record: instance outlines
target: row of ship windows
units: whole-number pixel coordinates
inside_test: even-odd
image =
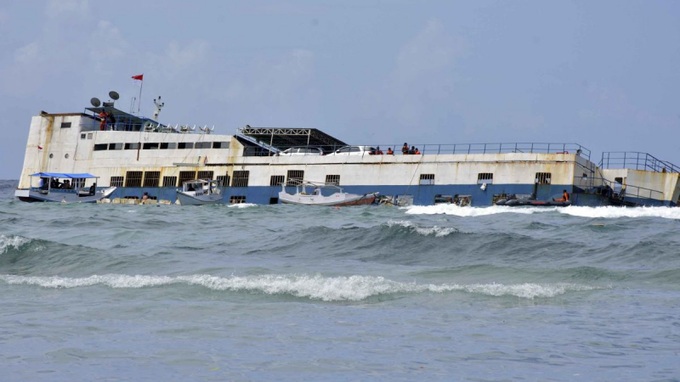
[[[119,150],[136,150],[141,149],[145,150],[162,149],[229,149],[230,144],[227,142],[213,141],[215,142],[154,142],[138,143],[110,143],[94,144],[94,151]]]
[[[248,187],[249,179],[249,171],[234,170],[231,179],[229,174],[219,175],[215,178],[215,171],[180,171],[179,176],[163,176],[161,182],[160,171],[128,171],[125,176],[112,176],[109,185],[119,187],[180,187],[184,182],[195,179],[214,179],[219,181],[220,185],[224,186],[239,187]],[[285,183],[288,186],[293,186],[301,183],[304,178],[304,170],[288,170],[287,175],[272,175],[270,179],[270,186],[278,186]],[[551,173],[543,172],[538,172],[535,177],[536,184],[551,184]],[[493,184],[493,173],[478,173],[477,184]],[[435,185],[435,174],[420,174],[419,185]],[[325,183],[331,185],[340,185],[340,175],[330,174],[326,176]]]

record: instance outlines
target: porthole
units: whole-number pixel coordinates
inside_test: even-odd
[[[65,154],[65,158],[68,159],[69,158],[69,154],[67,154],[69,153]]]

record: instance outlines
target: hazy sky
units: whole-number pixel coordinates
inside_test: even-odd
[[[216,132],[232,134],[241,126],[315,127],[352,144],[419,143],[556,142],[580,143],[592,151],[596,163],[602,151],[642,151],[680,166],[680,1],[456,1],[284,0],[212,1],[158,0],[154,1],[4,0],[0,6],[0,179],[19,178],[30,119],[42,110],[53,113],[83,111],[93,96],[105,99],[111,89],[122,94],[117,106],[129,112],[132,98],[138,96],[139,83],[130,76],[144,73],[141,114],[152,115],[154,97],[161,95],[166,104],[159,119],[165,123],[215,125]]]

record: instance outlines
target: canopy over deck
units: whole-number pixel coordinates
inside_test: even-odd
[[[331,152],[338,148],[346,145],[346,143],[323,132],[323,131],[313,128],[283,128],[261,127],[252,127],[248,125],[239,129],[240,133],[261,143],[281,150],[295,146],[311,146],[320,147],[326,153]]]

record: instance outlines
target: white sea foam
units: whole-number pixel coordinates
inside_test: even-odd
[[[656,217],[670,219],[680,219],[680,208],[674,207],[635,207],[637,208],[608,206],[592,207],[572,206],[558,209],[561,213],[579,217],[598,218],[620,218],[625,217],[629,218]]]
[[[398,221],[391,220],[386,223],[389,227],[398,226],[415,230],[419,234],[426,236],[444,237],[459,230],[449,227],[441,227],[437,226],[427,227],[420,227],[413,223],[409,221],[400,220]]]
[[[570,291],[587,291],[597,289],[596,287],[582,285],[565,283],[545,284],[526,283],[505,285],[505,284],[492,283],[490,284],[450,285],[444,285],[440,286],[432,285],[429,290],[443,292],[447,290],[481,294],[491,296],[514,296],[528,299],[552,297],[565,294]]]
[[[406,214],[423,215],[432,215],[437,214],[454,215],[462,217],[470,217],[490,215],[505,213],[529,214],[555,212],[556,211],[563,214],[581,217],[596,218],[615,218],[628,217],[632,218],[645,217],[657,217],[671,219],[680,219],[680,208],[674,207],[637,207],[633,208],[629,207],[606,206],[594,207],[577,206],[559,207],[515,207],[501,206],[479,207],[460,207],[455,205],[445,204],[427,206],[411,206],[405,208]]]
[[[422,206],[411,206],[406,208],[406,214],[423,215],[432,215],[437,214],[454,215],[462,217],[470,217],[491,215],[505,213],[528,214],[539,213],[543,212],[554,211],[556,207],[515,207],[501,206],[479,207],[469,207],[471,206],[462,207],[452,204],[436,204],[438,205]]]
[[[257,204],[249,203],[237,203],[233,204],[230,204],[226,207],[231,208],[242,208],[257,207]]]
[[[19,236],[10,236],[0,235],[0,254],[4,254],[10,247],[17,249],[21,246],[31,241],[32,240]]]
[[[597,288],[589,286],[563,283],[547,284],[524,283],[507,285],[498,283],[461,285],[457,284],[418,284],[414,282],[407,283],[394,281],[377,276],[345,276],[327,277],[320,275],[271,275],[222,277],[206,275],[166,276],[106,274],[79,278],[52,276],[48,277],[5,275],[0,275],[0,280],[8,284],[21,285],[34,285],[46,288],[74,288],[101,285],[113,288],[145,288],[176,284],[195,285],[218,291],[249,291],[275,295],[287,295],[324,301],[360,301],[373,296],[403,293],[434,293],[461,292],[491,296],[512,296],[528,299],[554,297],[572,291],[589,291]]]

